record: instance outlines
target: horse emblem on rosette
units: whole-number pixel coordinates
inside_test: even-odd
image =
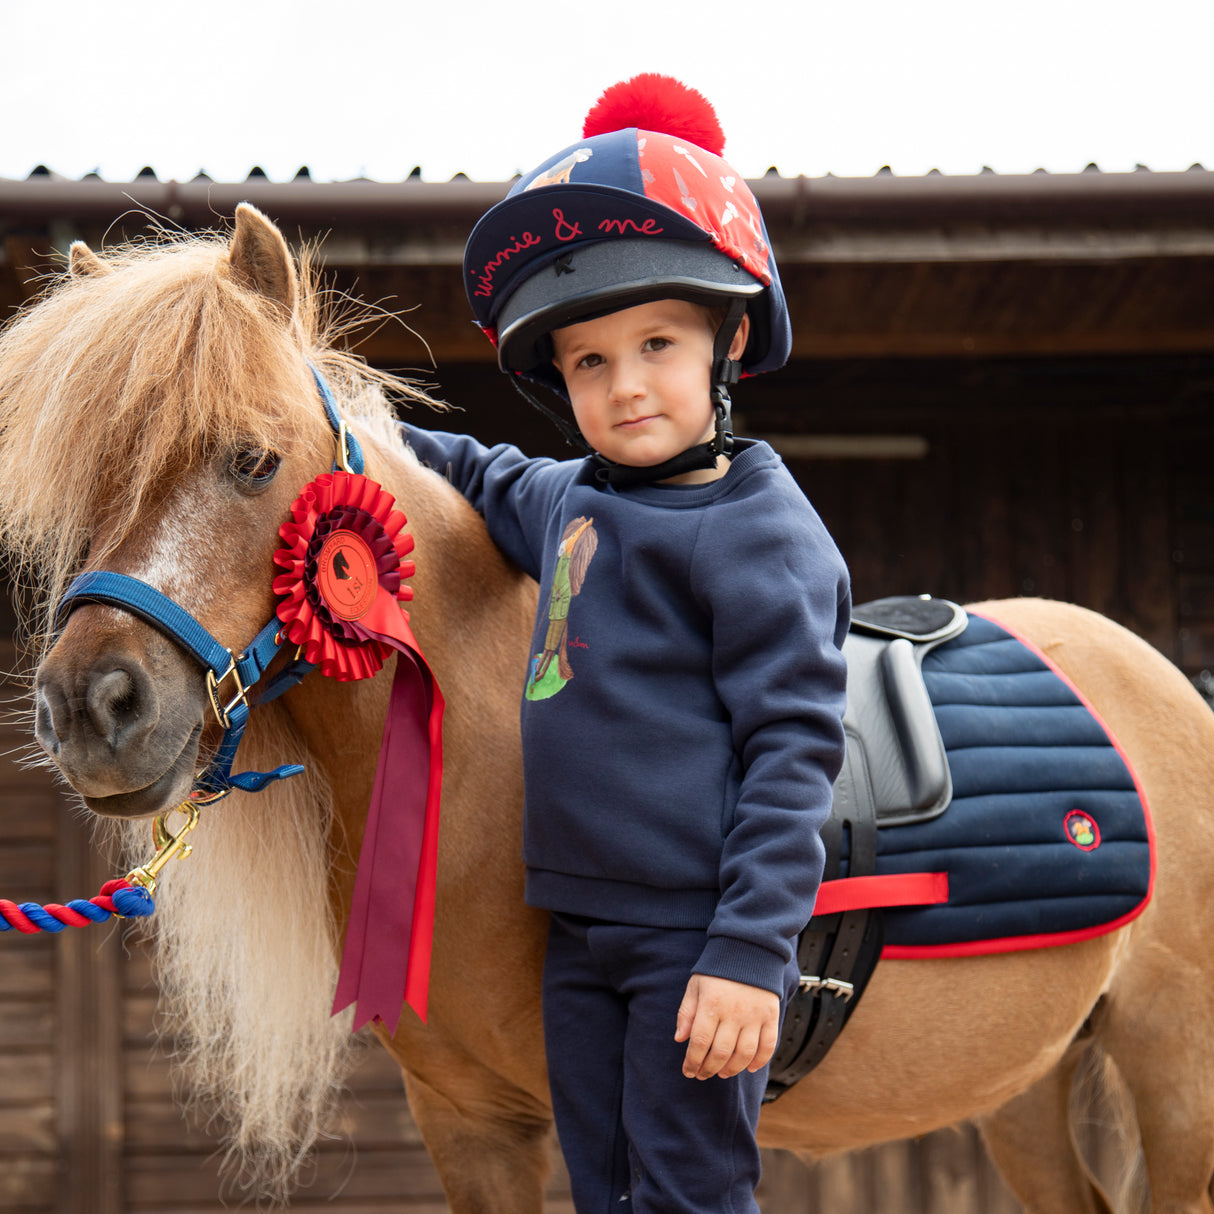
[[[280,1196],[321,1132],[350,1059],[351,1013],[330,1014],[361,907],[368,832],[384,731],[403,665],[408,699],[425,711],[424,674],[386,624],[405,622],[444,702],[441,823],[434,846],[432,939],[411,939],[430,979],[424,1021],[394,965],[369,998],[373,1032],[400,1066],[412,1110],[455,1214],[538,1214],[548,1168],[550,1121],[540,1027],[539,982],[545,919],[522,903],[521,778],[516,701],[532,635],[538,590],[498,555],[477,516],[439,475],[420,466],[398,440],[391,398],[424,407],[420,395],[334,347],[308,266],[301,275],[276,227],[250,207],[239,208],[231,236],[184,237],[97,253],[76,245],[70,272],[0,334],[0,535],[35,597],[37,734],[50,762],[99,818],[123,820],[136,856],[146,849],[147,820],[190,800],[200,776],[303,769],[199,806],[192,853],[164,873],[152,919],[162,991],[190,1090],[216,1103],[231,1128],[231,1153]],[[1214,1156],[1213,911],[1204,874],[1214,867],[1214,717],[1177,668],[1123,628],[1080,607],[1034,600],[977,605],[1045,653],[1109,727],[1152,805],[1157,851],[1153,898],[1133,921],[1059,947],[880,963],[830,1054],[764,1110],[759,1141],[816,1158],[975,1119],[1008,1183],[1031,1214],[1121,1210],[1076,1152],[1068,1111],[1072,1080],[1082,1063],[1131,1097],[1155,1214],[1209,1211]],[[157,610],[171,602],[238,665],[268,624],[289,634],[259,674],[271,680],[298,661],[319,666],[264,703],[238,671],[213,671],[163,624],[106,595],[125,578],[148,587]],[[410,757],[381,783],[426,802],[429,764]],[[227,755],[222,719],[250,708],[237,754]],[[365,454],[361,473],[333,467],[350,434]],[[398,548],[393,510],[407,516],[411,550]],[[326,415],[320,382],[330,387],[337,429]],[[375,599],[353,590],[379,571]],[[1056,821],[1060,848],[1077,858],[1076,846]],[[63,606],[69,587],[80,577],[95,579]]]

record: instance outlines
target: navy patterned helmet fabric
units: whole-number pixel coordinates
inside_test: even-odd
[[[752,333],[741,361],[743,375],[778,369],[790,356],[791,334],[786,304],[759,207],[748,185],[719,154],[724,137],[712,151],[679,134],[630,125],[604,131],[617,117],[664,120],[662,107],[636,105],[630,92],[623,103],[605,106],[611,96],[640,84],[677,91],[676,100],[694,99],[719,135],[712,109],[699,94],[665,77],[640,77],[607,91],[587,121],[587,137],[561,150],[515,183],[505,199],[487,212],[473,230],[464,253],[464,285],[478,323],[496,345],[501,369],[543,384],[565,396],[563,381],[551,363],[550,334],[555,328],[661,298],[678,298],[715,307],[745,298]],[[666,129],[688,126],[674,119]]]

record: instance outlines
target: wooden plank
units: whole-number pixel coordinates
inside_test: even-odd
[[[18,1155],[5,1160],[0,1170],[0,1210],[14,1214],[50,1214],[53,1208],[56,1165],[55,1159],[33,1154],[24,1156]]]
[[[917,1210],[916,1197],[922,1186],[919,1167],[920,1153],[916,1144],[908,1140],[889,1144],[863,1153],[864,1166],[871,1183],[871,1210],[876,1211]]]
[[[969,1126],[964,1126],[927,1135],[919,1144],[923,1157],[921,1198],[923,1210],[936,1214],[968,1214],[981,1208],[978,1204],[978,1172],[983,1150],[975,1141],[975,1133]]]
[[[389,1150],[404,1147],[422,1147],[422,1140],[402,1094],[398,1097],[350,1094],[340,1102],[335,1128],[340,1139],[320,1145],[322,1151],[343,1151],[349,1141],[357,1144],[359,1150]],[[217,1133],[210,1133],[193,1118],[185,1116],[177,1103],[167,1095],[159,1099],[129,1098],[126,1103],[126,1134],[130,1150],[154,1152],[182,1150],[208,1153],[216,1148]]]
[[[49,998],[53,989],[54,977],[54,938],[46,934],[30,936],[12,931],[0,934],[0,999],[15,996],[35,996]]]
[[[54,1082],[53,1076],[54,1068],[52,1056],[49,1050],[25,1050],[18,1053],[0,1054],[0,1107],[18,1107],[28,1103],[36,1103],[46,1101],[51,1098]]]
[[[855,1189],[853,1170],[853,1161],[848,1155],[828,1156],[814,1163],[812,1170],[813,1190],[813,1203],[809,1208],[816,1211],[828,1211],[832,1214],[851,1214]],[[912,1214],[912,1209],[908,1208],[904,1214]]]
[[[307,1169],[307,1196],[322,1200],[340,1193],[342,1200],[379,1199],[442,1199],[442,1189],[429,1157],[420,1149],[401,1149],[394,1151],[348,1151],[318,1154],[315,1167]],[[220,1196],[225,1188],[217,1156],[177,1153],[127,1155],[125,1212],[130,1214],[161,1205],[204,1200]],[[236,1198],[235,1189],[228,1194]]]
[[[1064,528],[1065,506],[1059,431],[1057,425],[1040,420],[1034,428],[1019,429],[1004,438],[1002,448],[1011,460],[1013,556],[1016,594],[1066,599],[1069,589],[1064,555],[1067,533]],[[999,447],[990,452],[988,458],[999,460]]]
[[[1124,504],[1125,556],[1123,592],[1127,615],[1121,621],[1171,659],[1175,659],[1175,636],[1178,620],[1177,592],[1171,556],[1171,476],[1168,460],[1170,438],[1168,421],[1165,415],[1156,426],[1125,428],[1120,448],[1119,489]]]
[[[49,998],[9,999],[0,999],[0,1052],[23,1052],[30,1049],[51,1050],[54,1041],[55,1021],[53,1006]],[[36,974],[36,969],[21,966],[23,960],[19,955],[12,959],[17,968],[30,968]]]
[[[813,1185],[811,1172],[803,1162],[789,1152],[768,1149],[762,1152],[763,1174],[756,1195],[756,1201],[763,1214],[814,1214],[810,1201]]]
[[[52,844],[55,837],[55,820],[52,808],[54,799],[30,778],[34,773],[24,773],[26,780],[21,780],[21,774],[9,765],[4,768],[2,802],[0,806],[0,837],[6,846],[17,843],[33,843]],[[0,749],[5,744],[0,740]]]
[[[57,1209],[62,1214],[122,1214],[121,1154],[123,1139],[120,1027],[119,932],[110,926],[97,925],[63,933],[58,940],[57,984],[58,1057],[56,1093],[60,1163]],[[58,885],[63,899],[73,890],[97,890],[111,875],[109,861],[92,847],[90,838],[79,830],[74,809],[61,801],[59,814]]]
[[[32,843],[15,840],[0,849],[0,895],[16,903],[28,901],[43,902],[52,901],[55,884],[55,859],[51,845],[43,843]],[[5,932],[0,938],[0,946],[13,934]]]
[[[1070,598],[1081,605],[1116,619],[1125,613],[1125,605],[1120,592],[1124,562],[1122,521],[1122,505],[1117,492],[1117,451],[1110,425],[1094,426],[1082,420],[1071,429],[1066,526],[1069,539],[1069,560],[1072,570]]]
[[[15,276],[23,299],[28,300],[40,292],[45,284],[46,276],[61,269],[63,264],[56,256],[54,248],[49,238],[41,233],[16,231],[4,237],[5,250],[11,271]]]
[[[54,1155],[57,1148],[55,1129],[55,1111],[53,1102],[49,1100],[33,1102],[14,1108],[0,1107],[0,1172],[8,1165],[7,1156],[37,1154]]]
[[[1007,597],[1022,593],[1014,572],[1011,461],[1006,452],[1004,431],[1000,425],[982,423],[968,426],[954,436],[956,467],[953,474],[958,484],[959,521],[961,526],[959,552],[963,573],[962,601]]]

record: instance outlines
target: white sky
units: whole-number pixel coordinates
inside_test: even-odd
[[[899,174],[1033,171],[1075,172],[1094,161],[1105,171],[1186,169],[1196,161],[1214,169],[1214,0],[336,0],[240,0],[224,7],[172,0],[0,0],[0,177],[24,177],[38,163],[71,178],[95,170],[122,182],[150,164],[161,178],[189,179],[202,169],[217,180],[240,181],[258,164],[272,180],[288,180],[306,163],[316,180],[401,180],[418,164],[426,181],[444,181],[460,171],[479,181],[503,181],[577,139],[585,112],[605,86],[640,71],[665,71],[698,88],[714,102],[727,137],[726,158],[746,177],[776,165],[784,175],[869,175],[888,164]]]

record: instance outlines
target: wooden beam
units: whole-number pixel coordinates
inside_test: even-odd
[[[121,1168],[124,1134],[121,1041],[120,935],[113,921],[109,924],[67,929],[56,937],[57,1067],[56,1095],[58,1148],[56,1214],[122,1214]],[[114,874],[106,858],[93,846],[90,829],[77,808],[60,795],[58,799],[58,900],[92,897]]]
[[[1069,332],[928,332],[906,333],[866,332],[830,333],[794,328],[794,359],[904,358],[1039,357],[1043,356],[1072,357],[1107,355],[1207,354],[1214,351],[1214,326],[1206,328],[1157,332],[1140,330]]]

